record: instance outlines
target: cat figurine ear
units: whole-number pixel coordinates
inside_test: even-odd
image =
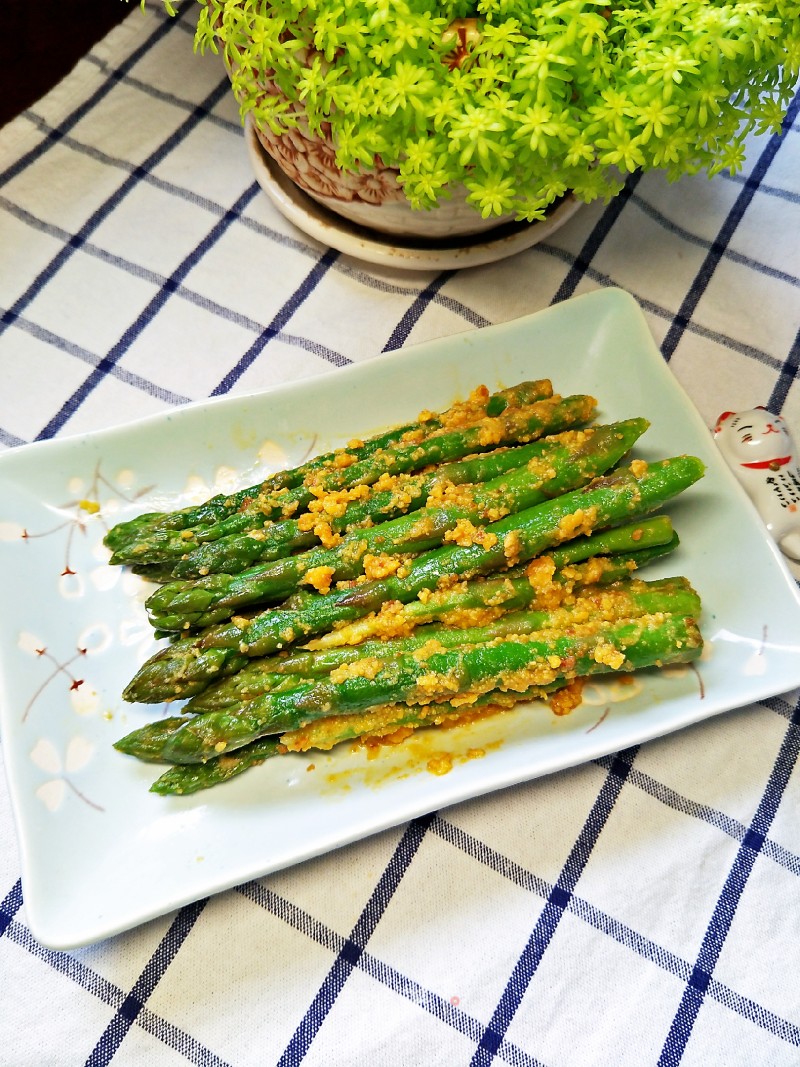
[[[800,560],[800,463],[797,450],[784,419],[761,406],[738,412],[725,411],[719,416],[714,431],[715,440],[724,458],[754,503],[768,530],[783,552],[793,560]]]

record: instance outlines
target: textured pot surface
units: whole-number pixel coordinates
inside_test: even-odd
[[[398,170],[384,166],[378,159],[373,168],[363,173],[343,173],[336,165],[334,147],[327,137],[310,133],[301,126],[277,136],[256,126],[255,131],[261,145],[291,180],[316,201],[331,211],[359,225],[397,236],[415,236],[434,239],[485,233],[505,222],[513,222],[513,216],[493,216],[485,219],[466,201],[466,191],[462,186],[454,189],[451,197],[430,210],[413,210],[397,183]]]

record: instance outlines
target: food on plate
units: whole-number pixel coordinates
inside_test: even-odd
[[[648,426],[644,419],[633,419],[606,426],[554,435],[527,447],[505,451],[503,458],[522,452],[521,465],[486,482],[454,485],[447,479],[436,484],[423,508],[370,527],[360,527],[322,547],[302,552],[234,574],[218,573],[192,581],[168,582],[148,599],[147,606],[152,625],[159,630],[187,630],[223,621],[250,604],[279,603],[305,584],[326,593],[333,583],[365,575],[375,577],[401,569],[401,556],[423,552],[449,541],[473,537],[476,528],[575,488],[612,468]]]
[[[151,514],[113,528],[106,537],[106,545],[113,549],[112,563],[148,564],[181,557],[197,542],[203,542],[261,527],[269,520],[289,518],[310,504],[315,495],[356,485],[370,485],[381,476],[408,472],[506,444],[528,441],[587,419],[595,401],[590,397],[545,398],[550,386],[532,382],[533,387],[492,415],[488,392],[483,408],[479,403],[458,405],[433,421],[433,431],[424,417],[397,437],[391,432],[330,454],[323,463],[315,461],[298,468],[286,485],[272,478],[230,497],[216,497],[206,505],[181,511],[176,518]]]
[[[164,795],[189,793],[227,780],[267,758],[356,739],[401,737],[420,727],[457,722],[509,708],[522,699],[545,698],[559,714],[579,703],[582,678],[694,660],[702,652],[699,597],[684,577],[642,582],[639,569],[679,546],[671,521],[658,509],[703,477],[703,463],[689,455],[651,462],[630,457],[648,422],[640,418],[595,425],[595,398],[554,394],[550,381],[538,381],[491,393],[483,386],[439,416],[425,411],[417,421],[319,457],[243,491],[173,513],[152,513],[115,526],[106,536],[113,558],[162,583],[146,603],[152,625],[170,641],[141,667],[124,691],[125,700],[149,703],[189,699],[179,714],[149,723],[116,742],[118,750],[144,760],[174,765],[151,788]]]

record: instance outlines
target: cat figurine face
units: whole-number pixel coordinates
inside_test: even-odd
[[[786,555],[800,560],[800,465],[796,448],[784,419],[761,406],[740,412],[726,411],[719,416],[714,430],[715,440],[723,456],[757,508],[769,531]]]

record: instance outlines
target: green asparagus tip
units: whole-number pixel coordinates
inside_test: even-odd
[[[173,766],[158,778],[150,787],[150,792],[163,796],[177,796],[188,795],[223,783],[270,758],[280,754],[282,749],[277,738],[261,738],[240,751],[207,760],[205,763]]]
[[[113,747],[118,751],[126,755],[130,755],[149,762],[164,762],[161,754],[165,743],[181,726],[191,720],[187,717],[171,717],[148,723],[143,727],[135,730],[113,743]]]

